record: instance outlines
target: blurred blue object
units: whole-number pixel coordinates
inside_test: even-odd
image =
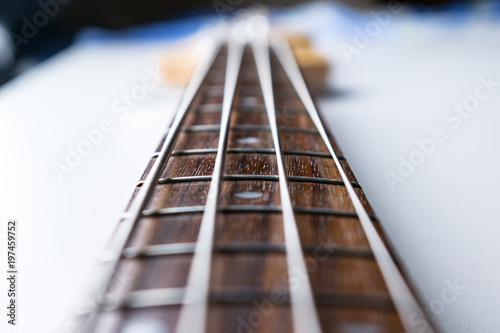
[[[124,29],[125,30],[114,31],[106,29],[93,27],[83,29],[78,35],[75,40],[77,42],[98,42],[102,41],[105,42],[111,40],[117,41],[124,40],[134,40],[145,41],[180,38],[191,34],[199,30],[204,26],[208,24],[215,24],[218,20],[216,15],[194,15],[183,18],[165,21]]]
[[[7,80],[10,75],[10,70],[12,65],[14,61],[14,54],[10,38],[10,35],[8,31],[4,26],[0,24],[0,84]]]
[[[300,5],[290,8],[272,8],[270,12],[272,17],[278,22],[287,25],[294,22],[301,21],[300,28],[312,35],[313,38],[320,36],[324,37],[329,34],[352,35],[354,28],[364,25],[367,21],[373,19],[373,12],[383,10],[387,7],[382,5],[371,10],[360,11],[342,3],[318,1]],[[84,28],[78,33],[75,42],[103,42],[128,40],[145,41],[182,38],[199,30],[206,24],[216,24],[221,18],[212,11],[188,12],[181,18],[133,27],[117,31],[94,27]],[[500,16],[500,0],[466,2],[462,1],[457,1],[431,8],[400,2],[402,13],[393,20],[415,20],[424,24],[436,24],[453,27],[481,17],[485,18],[484,12],[488,14],[486,18],[497,21]]]

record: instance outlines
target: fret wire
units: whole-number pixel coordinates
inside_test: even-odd
[[[215,154],[217,153],[217,149],[215,148],[210,148],[206,149],[205,148],[201,149],[189,149],[185,150],[177,151],[172,152],[171,156],[183,156],[188,155]]]
[[[144,210],[141,214],[146,217],[152,216],[171,215],[184,214],[199,213],[203,213],[205,209],[205,206],[183,206],[179,207],[165,208],[154,210]]]
[[[271,154],[275,154],[275,150],[271,148],[268,149],[264,148],[258,148],[254,149],[250,148],[229,148],[226,153],[244,153]],[[176,151],[172,152],[171,156],[191,155],[202,154],[216,154],[216,149],[209,149],[193,149],[180,151]],[[318,153],[305,151],[287,150],[283,150],[283,155],[297,155],[313,157],[332,158],[330,154],[323,153],[319,152]],[[156,152],[152,154],[151,158],[157,158],[160,152]],[[340,160],[345,160],[344,156],[336,156]]]
[[[261,105],[239,105],[234,107],[240,112],[258,112],[265,113],[265,106]]]
[[[142,214],[145,217],[171,215],[201,213],[205,211],[205,206],[184,206],[180,207],[164,208],[153,210],[144,210]],[[269,206],[247,205],[235,205],[233,206],[227,206],[219,207],[218,210],[222,212],[245,213],[273,213],[282,212],[282,206]],[[295,207],[294,210],[297,214],[305,214],[328,215],[343,217],[356,217],[358,216],[356,212],[334,210],[321,208],[299,207]],[[369,214],[369,218],[376,220],[376,216]]]
[[[113,295],[106,295],[103,303],[105,310],[112,311],[124,309],[135,309],[155,307],[175,306],[184,305],[183,298],[187,292],[186,288],[174,288],[162,288],[131,291],[123,297],[116,297]],[[327,291],[321,291],[314,293],[318,305],[362,308],[369,309],[394,310],[394,305],[392,299],[384,294],[367,295],[351,292]],[[253,290],[246,289],[227,288],[216,291],[211,291],[206,300],[211,303],[228,304],[256,304],[254,303],[272,299],[272,293],[254,288]],[[285,307],[290,301],[290,293],[287,290],[279,291]],[[193,321],[198,318],[192,318]]]
[[[184,254],[191,254],[195,252],[196,243],[171,243],[167,244],[163,244],[151,245],[138,248],[125,248],[122,254],[124,258],[132,258],[147,257],[164,256]],[[216,244],[213,249],[214,252],[227,253],[286,253],[286,249],[285,244],[261,243],[229,243],[227,244]],[[327,253],[331,256],[343,256],[373,258],[371,250],[336,246],[324,245],[319,247],[310,245],[303,248],[304,253],[312,254],[321,253]]]
[[[305,156],[314,157],[331,158],[331,155],[327,153],[318,152],[314,152],[295,150],[283,150],[283,154],[286,155],[296,155]]]
[[[421,309],[396,265],[374,226],[369,216],[350,182],[337,156],[329,139],[320,117],[289,45],[282,36],[274,42],[273,49],[289,79],[309,114],[327,147],[339,171],[344,182],[365,233],[385,280],[398,312],[403,325],[408,332],[415,332],[415,327],[410,323],[410,319],[414,313],[421,313]],[[426,331],[432,332],[430,323],[428,323]]]
[[[147,217],[152,216],[172,215],[183,214],[199,213],[203,213],[205,209],[205,206],[184,206],[182,207],[165,208],[154,210],[144,210],[143,215]],[[249,206],[241,205],[236,206],[229,206],[219,207],[218,210],[223,212],[252,213],[270,213],[281,212],[281,206],[265,206],[247,205]]]
[[[139,248],[125,248],[122,253],[122,256],[126,258],[148,257],[155,256],[173,255],[180,254],[189,254],[194,253],[195,249],[196,243],[173,243],[169,244],[153,245],[146,246]]]
[[[254,154],[252,153],[261,154],[276,154],[276,150],[272,148],[228,148],[226,153],[230,154],[237,153]],[[205,154],[217,154],[217,148],[202,148],[200,149],[189,149],[177,151],[172,152],[171,156],[179,156]],[[328,158],[330,159],[332,158],[331,154],[327,153],[296,150],[284,150],[281,152],[285,155],[296,155],[314,157]],[[153,154],[153,158],[155,157]]]
[[[292,182],[301,182],[316,183],[334,185],[345,185],[343,180],[338,179],[320,178],[316,177],[296,176],[288,176],[288,180]],[[361,187],[359,183],[354,181],[350,181],[350,182],[354,187],[359,188]]]
[[[103,309],[109,311],[116,311],[116,310],[132,308],[132,309],[153,307],[179,305],[183,304],[182,300],[185,294],[185,288],[159,288],[157,289],[149,289],[136,291],[132,291],[122,296],[106,295],[103,301]]]
[[[276,153],[282,207],[288,271],[289,276],[293,275],[295,270],[303,272],[307,272],[303,255],[302,248],[297,227],[295,220],[293,208],[288,187],[287,175],[280,143],[274,99],[273,87],[268,39],[268,21],[262,16],[258,15],[253,17],[254,21],[252,25],[253,31],[256,35],[252,41],[252,48],[266,108]],[[319,320],[308,275],[305,274],[302,281],[294,288],[290,288],[290,293],[292,310],[293,322],[295,332],[300,333],[308,332],[313,333],[320,333],[321,331]],[[265,22],[258,22],[259,19],[265,20]]]
[[[179,105],[161,150],[147,177],[142,190],[137,195],[131,207],[129,217],[121,221],[108,249],[103,254],[103,258],[99,264],[99,275],[97,273],[95,282],[91,284],[91,292],[88,293],[92,299],[99,299],[109,285],[113,275],[118,265],[123,250],[130,238],[134,228],[142,216],[143,211],[154,190],[157,180],[160,176],[170,156],[182,123],[210,68],[214,62],[222,46],[222,40],[208,40],[207,51],[197,64]],[[75,320],[85,322],[81,325],[77,325],[84,332],[88,332],[92,329],[91,320],[87,320],[81,316]]]
[[[160,178],[157,183],[158,184],[163,184],[180,183],[193,182],[206,181],[210,181],[212,177],[211,175],[205,175],[201,176],[185,176],[181,177],[165,178]],[[137,186],[142,186],[143,182],[141,181],[139,182],[138,182]]]
[[[249,181],[253,180],[258,181],[279,181],[278,175],[265,175],[243,174],[227,174],[223,176],[224,180],[237,181],[241,180],[244,181]],[[330,185],[337,185],[341,186],[344,185],[343,180],[337,179],[321,178],[317,177],[297,176],[288,176],[288,180],[291,182],[297,182],[316,183]],[[161,184],[180,183],[189,182],[210,181],[212,177],[211,175],[205,175],[201,176],[188,176],[168,178],[160,178],[156,184]],[[358,183],[354,181],[350,181],[353,187],[360,188],[362,187]],[[143,185],[143,180],[137,183],[138,187]]]
[[[198,106],[195,108],[194,112],[200,113],[221,112],[222,104],[215,103],[211,104],[206,104]],[[255,105],[239,105],[233,107],[240,112],[266,112],[265,106]],[[307,114],[307,111],[303,109],[291,107],[282,107],[276,106],[276,110],[277,110],[281,113],[290,113]]]
[[[258,125],[234,125],[236,126],[232,126],[230,129],[234,131],[269,131],[269,127],[268,126]]]
[[[232,205],[234,206],[229,206],[219,207],[219,210],[223,212],[242,213],[278,213],[282,212],[282,207],[280,206],[267,206],[247,205]]]
[[[210,96],[223,96],[223,85],[218,85],[220,86],[216,86],[208,87],[203,90],[203,94]],[[240,94],[244,96],[248,94],[250,95],[247,91],[254,90],[258,90],[259,87],[250,85],[246,84],[248,85],[240,85],[240,86],[237,90]],[[291,90],[287,89],[275,89],[275,95],[278,96],[282,96],[287,97],[296,95],[295,91],[292,88]]]
[[[345,211],[333,210],[321,208],[311,207],[305,208],[299,207],[295,207],[294,210],[297,213],[311,214],[322,215],[333,215],[345,217],[357,217],[357,216],[356,212]]]
[[[270,131],[269,126],[255,125],[238,125],[230,127],[230,130],[237,131]],[[216,131],[220,131],[220,125],[214,125],[194,125],[187,128],[182,131],[189,132],[195,132]]]
[[[238,78],[245,44],[235,36],[230,36],[228,44],[228,50],[221,121],[219,140],[213,174],[199,231],[194,255],[192,259],[184,299],[185,304],[181,310],[176,332],[181,333],[203,333],[205,329],[210,283],[212,253],[215,229],[220,184],[222,180],[230,118],[232,109],[233,100]],[[233,29],[233,33],[243,33],[238,29],[242,27],[237,24]]]
[[[275,109],[280,113],[290,113],[303,114],[307,114],[307,111],[304,109],[292,107],[285,107],[275,106]],[[235,107],[241,112],[256,112],[255,108],[259,108],[257,112],[266,112],[265,104],[264,106],[253,106],[241,105]]]
[[[276,175],[266,175],[236,174],[230,174],[228,175],[224,175],[224,180],[235,181],[278,181],[278,176]]]
[[[217,124],[211,124],[207,125],[194,125],[183,129],[183,132],[191,133],[198,132],[203,132],[220,131],[220,126]],[[304,134],[319,135],[319,131],[312,129],[297,128],[289,127],[279,127],[278,129],[280,133],[295,133]],[[237,131],[270,131],[269,126],[255,125],[238,125],[230,127],[230,130]]]
[[[247,175],[224,175],[223,178],[225,180],[236,181],[240,180],[247,181],[257,180],[266,181],[278,181],[278,175],[253,175],[249,174]],[[184,177],[164,178],[159,178],[158,184],[180,183],[187,182],[210,181],[213,177],[209,175],[207,176],[188,176]],[[143,182],[138,182],[137,186],[142,186]]]
[[[234,107],[240,112],[266,112],[266,108],[264,105],[260,106],[246,105],[239,105]],[[307,114],[307,112],[305,109],[290,107],[289,106],[283,107],[279,106],[275,106],[275,108],[278,112],[279,113],[288,113],[303,114]],[[255,109],[258,108],[258,110]]]

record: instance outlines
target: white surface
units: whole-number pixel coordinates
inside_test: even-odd
[[[491,74],[500,81],[499,51],[500,43],[495,29],[487,25],[475,24],[453,34],[446,30],[420,32],[419,27],[406,22],[406,34],[376,39],[348,64],[333,39],[322,45],[335,59],[335,84],[343,95],[323,101],[323,112],[376,211],[386,228],[426,303],[439,301],[449,282],[456,280],[467,287],[434,318],[446,332],[495,332],[500,325],[498,252],[500,254],[498,198],[500,160],[495,149],[500,139],[499,124],[500,89],[482,104],[456,131],[441,119],[444,111],[474,92],[478,76]],[[158,89],[125,119],[120,121],[110,110],[110,104],[123,93],[129,92],[146,74],[146,67],[153,66],[158,45],[142,46],[117,45],[105,47],[75,47],[0,90],[0,145],[2,160],[0,175],[1,225],[12,216],[20,221],[20,326],[7,332],[55,332],[72,299],[77,294],[96,255],[109,237],[128,198],[151,153],[168,123],[179,96],[173,91],[170,98],[157,98],[166,91]],[[103,116],[113,119],[116,129],[62,182],[58,182],[50,163],[64,159],[67,144],[74,147],[83,137],[80,131],[95,128]],[[399,155],[407,157],[416,147],[413,140],[427,138],[436,127],[442,127],[449,138],[393,193],[384,179],[384,172],[397,169]]]
[[[335,73],[335,84],[345,95],[322,103],[323,113],[366,193],[389,234],[412,278],[424,297],[424,304],[435,310],[431,313],[440,328],[447,332],[499,332],[500,326],[499,252],[500,214],[498,207],[500,180],[500,159],[497,152],[500,135],[498,128],[500,121],[500,86],[456,129],[442,119],[445,111],[474,93],[480,76],[492,76],[496,82],[500,83],[498,26],[472,24],[454,32],[436,29],[433,34],[418,32],[390,40],[375,40],[348,64],[339,49],[329,45],[336,62]],[[447,137],[414,173],[392,191],[384,176],[386,171],[397,172],[400,154],[406,158],[417,148],[414,141],[429,138],[435,128],[442,128]],[[456,281],[467,289],[449,295],[447,282]],[[441,301],[443,292],[449,303]],[[436,38],[443,33],[447,38]]]
[[[124,93],[128,93],[148,75],[147,68],[155,68],[160,45],[115,45],[111,46],[82,46],[71,49],[5,87],[0,94],[0,147],[2,162],[0,175],[1,189],[0,233],[5,232],[8,218],[17,218],[20,225],[19,238],[19,324],[15,329],[6,326],[2,309],[0,332],[64,332],[61,321],[83,286],[97,255],[109,238],[141,174],[169,124],[180,95],[180,90],[170,90],[160,87],[155,90],[123,119],[111,109],[112,103]],[[114,127],[72,173],[64,174],[62,183],[58,180],[51,166],[54,161],[64,163],[67,145],[74,148],[84,137],[81,131],[96,128],[104,117],[110,119]],[[3,273],[1,273],[1,305],[6,301]],[[0,255],[5,259],[3,243]]]

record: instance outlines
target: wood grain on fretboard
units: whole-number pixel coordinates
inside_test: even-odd
[[[307,273],[313,292],[322,332],[403,332],[402,323],[337,167],[314,124],[276,57],[271,52],[271,62],[277,119],[292,204],[308,273],[299,271],[291,276],[287,264],[276,155],[253,53],[248,46],[244,53],[230,120],[227,151],[219,197],[210,278],[210,292],[205,332],[251,332],[268,333],[293,332],[293,325],[289,291],[295,283],[304,283],[302,276]],[[123,332],[137,323],[147,327],[154,321],[157,328],[148,332],[174,332],[183,307],[182,296],[187,282],[213,171],[219,138],[227,49],[223,48],[214,62],[188,111],[172,153],[141,218],[133,231],[108,290],[119,301],[103,306],[94,324],[94,331]],[[383,235],[362,190],[332,137],[331,142],[351,182],[382,239]],[[170,290],[159,304],[143,304],[140,299],[149,289],[160,294]],[[141,191],[142,183],[156,159],[154,155],[135,192]]]

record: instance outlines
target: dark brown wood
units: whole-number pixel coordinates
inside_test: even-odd
[[[277,208],[276,212],[238,212],[220,211],[217,216],[214,242],[216,250],[237,245],[263,249],[259,251],[227,251],[214,250],[210,284],[211,292],[208,313],[207,332],[257,332],[276,333],[293,331],[288,289],[296,283],[303,283],[303,276],[309,276],[323,332],[403,332],[402,326],[379,268],[375,260],[335,163],[329,157],[314,157],[287,153],[284,158],[288,175],[338,180],[340,184],[323,184],[304,181],[289,181],[289,190],[294,207],[303,209],[312,208],[335,210],[351,216],[297,213],[296,220],[308,272],[297,272],[290,276],[287,267],[284,236],[279,183],[275,180],[239,180],[223,179],[220,191],[219,204],[220,208],[240,206],[250,207],[261,206]],[[247,50],[244,56],[242,71],[233,105],[230,126],[259,125],[265,128],[258,130],[229,129],[228,148],[274,149],[267,117],[251,52]],[[193,253],[183,253],[150,257],[122,258],[109,292],[120,295],[133,291],[161,288],[185,288]],[[205,125],[220,125],[224,60],[222,54],[211,71],[185,120],[174,151],[217,148],[219,136],[218,130],[194,131],[192,126]],[[282,128],[311,130],[307,133],[279,132],[283,150],[329,153],[326,146],[278,63],[273,59],[273,72],[276,78],[275,83],[278,127]],[[137,250],[152,245],[196,242],[202,216],[200,212],[143,217],[134,231],[127,247]],[[151,210],[191,206],[205,206],[210,180],[158,184],[147,208]],[[229,153],[225,158],[224,175],[277,175],[276,155],[256,153]],[[101,312],[96,325],[105,325],[106,318],[116,318],[125,325],[132,320],[156,318],[173,332],[182,306],[172,305],[139,309],[121,309]],[[166,178],[194,176],[211,176],[217,154],[172,155],[161,177]],[[356,189],[369,214],[374,214],[361,188]],[[346,161],[341,162],[351,181],[357,181]],[[140,180],[144,180],[155,160],[154,157]],[[332,138],[334,148],[340,156],[340,150]],[[383,238],[378,222],[373,221]]]

